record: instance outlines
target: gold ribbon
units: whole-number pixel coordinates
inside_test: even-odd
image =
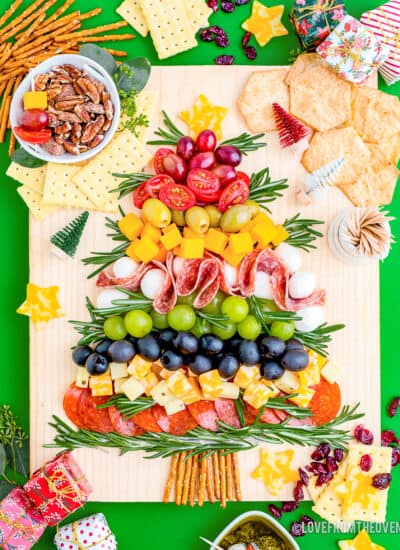
[[[83,545],[80,541],[78,533],[79,519],[72,524],[72,530],[73,540],[71,541],[76,545],[78,550],[85,550],[96,547],[96,546],[108,541],[114,535],[111,531],[105,536],[101,539],[92,543],[89,545]],[[60,537],[60,541],[65,542],[72,542],[64,539]]]
[[[4,539],[3,543],[5,544],[15,535],[15,531],[24,536],[28,537],[32,537],[36,539],[37,535],[37,531],[44,526],[39,524],[30,526],[24,525],[17,520],[11,520],[4,512],[0,510],[0,521],[13,528],[10,534]],[[18,519],[20,519],[25,515],[23,510]]]
[[[329,22],[327,18],[327,12],[337,9],[344,8],[344,3],[338,4],[337,5],[336,0],[329,0],[325,1],[323,0],[319,0],[314,4],[309,6],[299,7],[295,8],[298,13],[297,19],[300,20],[311,15],[311,16],[315,13],[319,13],[324,15],[326,25],[330,28]]]
[[[55,494],[54,498],[61,506],[65,511],[70,512],[70,508],[66,506],[63,500],[65,498],[82,501],[86,501],[87,496],[80,486],[79,483],[85,479],[84,475],[75,480],[68,470],[66,471],[60,467],[56,466],[52,475],[48,476],[48,474],[43,467],[40,471],[41,475],[45,480],[51,492]],[[59,488],[57,485],[57,481],[68,481],[68,486]],[[76,488],[72,487],[71,481],[76,483]]]
[[[357,67],[363,64],[367,65],[371,67],[379,67],[381,63],[371,62],[361,60],[360,51],[354,48],[353,42],[349,42],[346,37],[338,32],[336,27],[333,32],[342,43],[337,45],[333,45],[327,48],[328,55],[338,55],[342,54],[346,55],[351,58],[356,68]],[[369,32],[365,27],[361,32],[357,34],[356,39],[362,38],[364,34],[369,34]]]

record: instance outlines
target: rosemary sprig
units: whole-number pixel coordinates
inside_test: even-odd
[[[270,212],[269,208],[264,205],[271,202],[282,196],[282,191],[288,188],[287,179],[283,179],[276,181],[272,181],[271,179],[269,167],[266,168],[257,173],[253,173],[251,177],[250,190],[249,198],[259,203],[261,207]]]
[[[166,458],[182,452],[188,452],[189,457],[205,452],[207,457],[218,451],[224,450],[226,454],[254,448],[260,442],[276,444],[286,443],[303,446],[316,446],[320,443],[327,442],[334,448],[344,448],[346,444],[353,437],[342,425],[358,419],[364,415],[357,411],[359,404],[353,407],[345,406],[337,417],[329,423],[319,426],[306,425],[298,426],[290,426],[287,421],[280,424],[257,423],[237,429],[219,421],[219,432],[214,432],[198,427],[183,436],[177,436],[166,433],[156,433],[150,432],[134,437],[123,436],[115,433],[101,434],[83,430],[76,430],[68,425],[56,416],[52,416],[54,421],[50,424],[57,432],[54,442],[44,446],[48,448],[59,448],[70,450],[82,447],[96,448],[98,447],[119,448],[121,454],[136,451],[142,451],[148,454],[148,458]]]
[[[119,192],[119,199],[129,194],[139,187],[143,183],[149,179],[150,179],[151,175],[143,173],[137,173],[125,174],[113,173],[112,175],[123,180],[117,188],[111,190],[110,192],[113,193]]]
[[[118,290],[127,295],[127,298],[123,298],[112,300],[113,307],[107,308],[100,308],[94,309],[93,313],[97,316],[102,317],[108,317],[116,315],[122,315],[129,312],[129,311],[136,310],[150,311],[152,306],[153,301],[147,298],[145,298],[143,294],[139,292],[135,292],[119,287],[114,287]]]
[[[180,138],[184,136],[184,135],[174,124],[166,112],[162,110],[163,118],[163,123],[166,128],[159,128],[154,134],[162,139],[153,140],[148,142],[149,145],[172,145],[176,146]]]
[[[240,426],[243,427],[246,425],[246,420],[245,416],[244,407],[243,395],[244,394],[240,393],[238,398],[234,401],[239,420]]]
[[[89,345],[100,341],[106,337],[104,333],[103,325],[104,323],[104,317],[100,316],[96,311],[93,304],[90,299],[86,296],[86,307],[89,313],[90,321],[76,321],[72,320],[68,322],[72,324],[76,331],[82,336],[78,343],[80,345]]]
[[[295,247],[300,248],[308,252],[312,249],[316,249],[314,242],[316,239],[324,236],[312,226],[319,225],[324,225],[323,221],[311,219],[301,219],[299,212],[296,215],[284,221],[283,225],[290,235],[288,239],[285,242]]]
[[[291,321],[302,320],[296,313],[287,311],[270,311],[270,301],[252,296],[247,299],[250,309],[253,314],[258,320],[262,326],[264,331],[269,334],[270,330],[270,326],[273,321]]]
[[[206,321],[211,325],[215,326],[221,329],[225,328],[228,321],[228,317],[225,315],[211,314],[203,312],[199,310],[196,310],[196,314],[200,319],[204,319]]]
[[[265,133],[260,133],[255,135],[251,135],[245,132],[238,136],[224,141],[219,144],[222,145],[229,145],[234,146],[240,150],[242,154],[246,156],[250,152],[255,151],[268,145],[264,142],[256,141],[265,137]]]
[[[155,403],[153,399],[149,397],[138,397],[135,401],[131,401],[126,397],[122,395],[115,395],[109,399],[106,403],[97,407],[97,408],[102,409],[107,408],[111,406],[115,406],[124,417],[130,418],[139,413],[147,409],[152,407]]]
[[[331,334],[338,331],[343,329],[345,326],[344,324],[328,325],[327,326],[327,322],[311,332],[302,332],[295,330],[294,337],[301,341],[306,347],[314,351],[320,355],[324,357],[328,357],[328,345],[331,340]]]

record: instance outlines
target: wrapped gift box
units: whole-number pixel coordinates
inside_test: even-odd
[[[356,19],[350,16],[346,16],[325,40],[323,43],[318,46],[317,51],[339,74],[343,78],[354,83],[361,84],[385,61],[389,54],[388,48],[381,42],[367,29]]]
[[[39,511],[32,509],[32,503],[22,488],[16,487],[0,503],[0,547],[6,550],[29,550],[39,539],[43,533],[47,525],[45,520]]]
[[[116,550],[117,546],[114,534],[111,531],[104,515],[100,513],[82,519],[61,527],[58,531],[55,537],[54,542],[58,550],[83,550],[87,548],[91,550]]]
[[[66,452],[58,455],[51,461],[47,463],[33,474],[30,480],[25,484],[24,489],[36,508],[40,511],[49,526],[54,526],[73,512],[85,504],[91,491],[91,488],[86,478],[78,465],[72,457],[71,454]]]
[[[378,40],[385,43],[389,51],[389,55],[385,62],[380,66],[379,70],[382,76],[388,85],[392,85],[400,80],[400,0],[392,0],[375,9],[364,13],[361,18],[361,23],[373,33]]]
[[[339,0],[296,0],[289,16],[294,27],[302,49],[308,51],[315,51],[316,47],[325,39],[345,16],[346,13],[343,1]]]

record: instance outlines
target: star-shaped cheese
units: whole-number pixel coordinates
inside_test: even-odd
[[[354,539],[350,540],[344,540],[338,542],[340,550],[385,550],[384,547],[378,545],[373,543],[370,538],[368,534],[365,530],[361,530]]]
[[[298,473],[291,465],[294,455],[294,449],[283,451],[270,451],[266,449],[260,449],[260,465],[253,471],[251,475],[253,478],[262,480],[265,484],[272,495],[277,495],[287,483],[296,482],[299,478]]]
[[[213,105],[205,95],[201,94],[196,101],[191,109],[186,111],[182,111],[179,115],[182,120],[188,125],[192,137],[196,137],[201,131],[208,129],[213,130],[216,135],[218,140],[222,140],[222,123],[228,112],[227,108],[221,106]]]
[[[52,286],[44,288],[28,282],[27,289],[27,297],[24,303],[17,309],[17,313],[29,316],[34,323],[41,322],[46,322],[52,319],[63,316],[63,312],[58,300],[58,296],[59,286]]]
[[[264,6],[261,2],[255,0],[253,6],[251,17],[242,24],[242,28],[252,33],[260,46],[265,46],[272,38],[286,35],[289,33],[280,21],[284,11],[284,5],[280,5],[269,7]]]

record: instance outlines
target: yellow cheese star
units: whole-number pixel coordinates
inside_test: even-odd
[[[222,106],[212,105],[206,96],[202,94],[198,98],[191,109],[186,111],[182,111],[179,115],[182,120],[188,125],[192,137],[196,137],[201,131],[208,129],[213,130],[216,135],[218,140],[222,140],[222,122],[228,113],[228,109]]]
[[[63,315],[61,307],[58,301],[58,295],[59,287],[53,286],[43,288],[31,283],[28,283],[27,288],[27,297],[24,303],[17,309],[17,313],[29,316],[34,323],[41,322],[45,322]]]
[[[284,11],[284,5],[266,7],[257,0],[255,0],[253,6],[251,17],[242,24],[242,28],[252,33],[260,46],[265,46],[273,37],[277,37],[286,35],[289,33],[280,21]]]
[[[350,540],[344,540],[338,542],[340,550],[385,550],[384,547],[374,544],[371,540],[368,534],[365,530],[361,530],[354,539]]]
[[[266,449],[260,449],[260,465],[253,471],[251,475],[253,478],[262,480],[265,484],[272,495],[277,495],[287,483],[296,482],[299,478],[298,472],[291,467],[291,465],[294,455],[294,450],[280,451],[269,451]]]

